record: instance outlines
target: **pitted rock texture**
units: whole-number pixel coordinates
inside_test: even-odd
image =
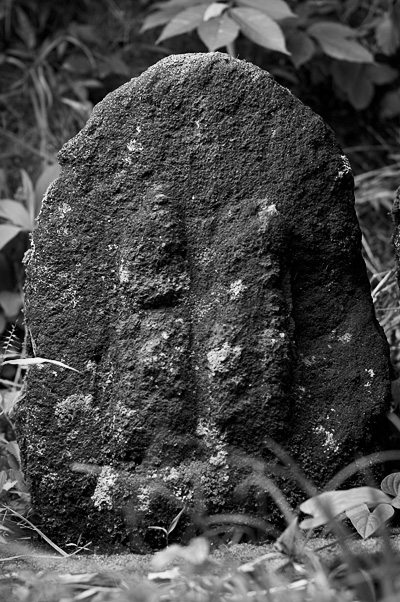
[[[388,345],[375,318],[361,248],[361,237],[355,213],[351,169],[328,126],[260,68],[218,53],[168,56],[98,104],[85,128],[59,152],[62,174],[47,192],[27,263],[26,318],[33,354],[75,367],[79,373],[50,364],[30,366],[16,421],[24,464],[34,502],[51,537],[76,542],[80,536],[100,544],[129,541],[138,551],[162,543],[159,532],[147,529],[148,525],[165,525],[185,506],[181,524],[189,523],[193,508],[207,514],[240,512],[261,520],[275,516],[265,492],[264,467],[256,460],[273,461],[268,441],[277,441],[319,487],[356,456],[381,449],[382,422],[390,399]],[[294,504],[293,482],[282,479],[283,492]]]

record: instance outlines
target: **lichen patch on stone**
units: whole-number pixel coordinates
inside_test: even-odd
[[[267,200],[264,201],[260,201],[258,215],[261,225],[261,229],[264,231],[269,226],[271,219],[280,215],[275,203],[268,204]]]
[[[232,300],[236,300],[240,297],[243,292],[248,287],[244,285],[242,280],[240,279],[232,283],[229,287],[229,291],[230,299]]]
[[[340,157],[342,161],[342,165],[341,169],[339,169],[338,173],[338,177],[341,178],[345,175],[352,174],[352,171],[350,163],[346,155],[341,155]]]
[[[90,394],[86,395],[80,394],[72,394],[65,399],[59,402],[55,405],[54,412],[58,424],[61,428],[66,422],[72,421],[78,413],[88,416],[90,414],[92,420],[95,409],[92,404],[93,400],[93,396]]]
[[[103,466],[100,474],[98,478],[95,490],[91,498],[95,507],[100,510],[104,508],[108,509],[112,509],[113,505],[113,492],[119,476],[117,472],[111,466]]]
[[[121,284],[127,283],[131,280],[131,275],[129,270],[126,266],[123,258],[121,258],[119,268],[119,280]]]
[[[326,428],[322,425],[318,425],[318,426],[314,428],[314,432],[319,435],[323,437],[322,447],[331,452],[337,453],[340,451],[340,447],[335,440],[334,433]]]
[[[133,152],[141,152],[143,149],[143,145],[139,142],[137,140],[133,139],[127,145],[127,147],[128,151]]]
[[[225,342],[222,347],[213,349],[207,353],[207,357],[209,369],[213,375],[217,373],[223,373],[227,372],[232,368],[234,363],[240,358],[242,350],[241,346],[232,346],[227,342]]]
[[[348,332],[347,332],[340,336],[338,336],[338,341],[342,342],[343,343],[348,343],[350,342],[352,338],[352,334]]]

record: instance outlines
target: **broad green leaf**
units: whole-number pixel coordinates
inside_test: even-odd
[[[4,491],[8,491],[17,485],[18,481],[8,481],[3,485],[2,490]]]
[[[398,75],[398,71],[388,65],[381,63],[376,63],[373,65],[368,65],[368,70],[371,79],[375,85],[384,85],[392,82],[397,79]]]
[[[369,65],[362,63],[354,63],[338,61],[332,65],[332,74],[335,84],[344,92],[346,97],[353,107],[358,110],[362,110],[368,107],[371,102],[374,95],[374,86],[369,74]]]
[[[292,11],[286,2],[282,0],[237,0],[237,5],[247,7],[254,8],[265,13],[273,19],[276,20],[282,20],[288,18],[297,18],[297,15],[294,13]]]
[[[311,59],[315,52],[316,46],[312,39],[304,32],[298,29],[295,29],[286,36],[286,40],[288,49],[291,53],[291,60],[296,68],[299,67]]]
[[[6,246],[11,240],[23,230],[23,228],[17,226],[6,224],[0,224],[0,250]]]
[[[169,0],[166,2],[158,2],[154,4],[154,8],[158,8],[162,10],[172,8],[170,7],[186,8],[200,4],[205,2],[203,0]],[[212,0],[207,3],[210,4]]]
[[[169,38],[191,31],[200,25],[203,21],[204,14],[208,5],[203,3],[180,12],[170,21],[162,31],[160,36],[156,41],[157,44]]]
[[[4,315],[8,318],[17,318],[23,305],[23,301],[22,296],[20,292],[6,291],[0,291],[0,306],[3,311]]]
[[[314,517],[301,521],[300,528],[307,529],[313,529],[322,525],[338,515],[364,503],[370,506],[376,506],[381,503],[387,504],[391,504],[391,498],[379,489],[365,486],[345,490],[324,492],[307,500],[299,506],[302,513],[309,514]]]
[[[390,474],[385,477],[381,483],[381,487],[382,491],[394,497],[391,502],[392,506],[398,509],[400,508],[400,472]],[[400,113],[400,106],[399,111]]]
[[[20,467],[21,461],[20,454],[20,450],[19,446],[16,441],[11,441],[7,443],[6,448],[7,453],[13,456],[16,460],[18,464],[18,468]]]
[[[335,61],[331,69],[333,78],[336,86],[340,88],[354,108],[358,110],[363,110],[369,106],[374,96],[376,85],[383,85],[392,81],[397,78],[398,72],[387,65],[383,65],[359,63],[353,63],[342,61]]]
[[[12,453],[7,453],[7,460],[9,465],[12,469],[17,470],[20,468],[20,464],[16,458]],[[12,442],[15,443],[17,442]]]
[[[362,504],[347,511],[346,510],[346,515],[351,521],[354,527],[364,540],[374,534],[388,519],[392,517],[394,513],[394,509],[390,504],[382,503],[375,508],[373,512],[370,512],[366,504]]]
[[[7,360],[3,362],[3,364],[18,365],[25,367],[33,365],[39,365],[45,363],[49,363],[65,368],[72,370],[76,372],[80,373],[78,370],[59,361],[37,357],[35,358],[27,358],[11,360]]]
[[[140,34],[148,30],[159,26],[164,25],[174,18],[181,11],[180,7],[172,7],[167,9],[158,11],[155,12],[146,17],[140,30]]]
[[[31,220],[28,212],[22,203],[13,200],[7,199],[0,199],[0,219],[3,219],[15,226],[16,226],[25,231],[31,231],[34,225]]]
[[[353,38],[357,37],[357,32],[351,28],[342,24],[328,21],[329,22],[318,22],[313,24],[308,27],[307,32],[310,36],[317,40],[325,54],[339,60],[364,63],[373,63],[373,55]]]
[[[216,17],[220,16],[228,7],[227,3],[214,2],[213,3],[209,5],[204,14],[203,19],[205,21],[207,21]]]
[[[102,79],[106,77],[111,74],[118,74],[130,78],[131,74],[130,67],[127,63],[122,57],[120,53],[116,52],[103,57],[98,62],[98,76]],[[82,85],[86,87],[98,87],[98,80],[88,79],[83,79]]]
[[[251,8],[234,8],[229,11],[229,15],[238,23],[243,34],[255,43],[268,49],[277,51],[285,54],[289,54],[285,44],[285,38],[281,29],[277,23],[266,14],[258,10]]]
[[[238,25],[231,19],[227,13],[225,13],[218,18],[217,18],[204,22],[197,28],[197,32],[201,40],[205,44],[209,51],[214,51],[221,47],[226,46],[232,42],[237,38],[240,29]]]
[[[29,495],[28,488],[24,480],[24,476],[19,467],[18,469],[11,468],[8,472],[9,476],[9,480],[15,480],[16,482],[15,491],[22,499],[27,497]],[[11,454],[7,454],[7,459],[13,458],[13,459],[16,464],[17,460]]]
[[[357,31],[349,26],[337,22],[329,21],[319,21],[312,24],[308,27],[308,31],[311,30],[318,32],[321,32],[321,35],[326,35],[328,38],[336,36],[341,39],[349,39],[357,37]]]
[[[375,34],[378,45],[384,54],[390,56],[394,54],[400,45],[400,32],[391,14],[387,12],[383,14],[381,21],[376,25]]]
[[[390,119],[399,115],[400,113],[400,88],[396,88],[398,89],[386,93],[381,103],[380,116],[384,119]]]

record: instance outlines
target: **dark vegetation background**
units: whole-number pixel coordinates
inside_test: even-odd
[[[29,245],[29,233],[34,227],[44,190],[57,173],[56,155],[61,146],[83,127],[94,105],[108,93],[169,54],[208,51],[195,29],[155,43],[167,20],[161,18],[158,28],[156,14],[169,14],[171,20],[178,12],[197,5],[202,0],[70,0],[62,4],[57,0],[0,0],[0,334],[7,343],[7,357],[19,357],[23,352],[22,290],[24,278],[22,258]],[[356,206],[363,232],[363,248],[378,316],[391,344],[393,363],[398,362],[399,316],[393,254],[390,243],[392,227],[390,213],[395,190],[400,183],[400,0],[287,0],[286,4],[297,15],[296,30],[303,38],[311,26],[329,23],[311,53],[300,45],[291,56],[264,47],[241,33],[235,43],[235,55],[270,71],[277,80],[324,118],[335,132],[349,159],[356,177]],[[9,409],[20,385],[20,369],[6,364],[2,369],[0,382],[4,409]],[[351,27],[356,32],[350,47],[346,37],[333,37],[328,28],[331,24]],[[374,63],[362,63],[349,59],[355,44],[359,44],[372,55]],[[241,4],[256,7],[263,3],[282,4],[284,0],[225,0],[231,8]],[[278,21],[289,43],[291,22]]]

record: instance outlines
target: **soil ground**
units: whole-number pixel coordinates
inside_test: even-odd
[[[15,575],[27,570],[36,573],[43,571],[53,571],[59,574],[74,574],[122,572],[126,574],[141,577],[146,577],[155,571],[150,562],[154,556],[150,554],[142,555],[126,553],[112,554],[91,554],[68,557],[56,556],[51,549],[45,550],[23,544],[13,543],[0,545],[0,579],[5,575]],[[222,545],[211,551],[210,560],[210,570],[215,574],[226,575],[243,565],[262,558],[262,565],[273,571],[283,572],[288,562],[288,557],[278,551],[273,542],[261,545],[245,544]],[[339,558],[340,549],[334,538],[314,537],[307,542],[306,550],[315,551],[323,565],[332,566]],[[358,556],[372,555],[378,559],[383,554],[384,546],[384,537],[373,537],[366,540],[351,538],[347,543],[352,552]],[[400,558],[400,528],[395,528],[389,534],[390,542],[394,553],[398,553]],[[165,566],[164,570],[170,569],[174,566],[179,565],[182,561],[177,560]]]

